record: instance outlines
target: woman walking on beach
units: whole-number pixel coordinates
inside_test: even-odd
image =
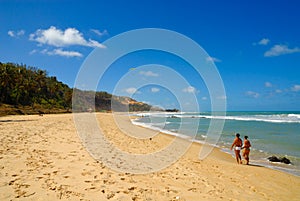
[[[234,146],[235,149],[233,150],[235,151],[236,159],[238,164],[242,164],[240,152],[242,147],[242,140],[240,139],[240,135],[241,134],[237,133],[235,138],[231,147],[231,151],[232,150]]]
[[[251,144],[249,140],[248,141],[248,136],[245,136],[244,139],[244,144],[242,149],[244,149],[243,152],[243,156],[245,159],[247,163],[246,163],[248,166],[249,162],[249,157]]]

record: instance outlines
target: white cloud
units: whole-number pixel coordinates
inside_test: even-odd
[[[13,31],[8,31],[8,35],[12,37],[16,36],[15,35]]]
[[[48,54],[49,50],[48,52],[48,49],[43,49],[43,50],[39,52],[43,54]]]
[[[248,91],[247,90],[246,95],[254,98],[258,98],[259,97],[259,93],[251,91]]]
[[[151,92],[155,93],[160,91],[160,89],[158,88],[151,88]]]
[[[213,57],[207,57],[206,60],[208,62],[221,62],[221,60],[217,58]]]
[[[96,34],[101,37],[105,35],[108,35],[108,31],[106,30],[105,30],[101,32],[100,30],[94,29],[92,29],[90,30]]]
[[[23,30],[21,30],[16,33],[18,34],[16,35],[21,36],[25,34],[25,31]]]
[[[21,36],[25,34],[25,31],[24,30],[20,30],[16,32],[11,30],[9,32],[8,30],[8,35],[11,37],[17,37]]]
[[[202,97],[201,99],[203,100],[207,100],[207,97]]]
[[[264,55],[265,57],[269,57],[278,56],[286,54],[290,54],[298,52],[300,52],[300,48],[297,47],[293,48],[289,48],[288,46],[284,45],[274,45],[271,49],[265,52]]]
[[[300,85],[294,85],[291,89],[291,90],[296,92],[300,91]]]
[[[125,89],[126,92],[131,95],[137,92],[137,89],[133,87]]]
[[[151,71],[140,71],[139,73],[142,75],[152,77],[156,77],[160,75]]]
[[[260,45],[265,45],[269,44],[270,40],[268,38],[264,38],[262,39],[257,43]]]
[[[191,86],[187,86],[189,87],[183,89],[182,91],[188,93],[195,93],[196,91],[197,90],[193,87]]]
[[[49,55],[57,55],[67,57],[80,57],[84,56],[80,53],[75,51],[67,51],[63,50],[60,48],[56,49],[52,50],[54,51],[49,51],[46,49],[42,50],[41,53]],[[37,51],[32,52],[34,53]]]
[[[73,28],[68,28],[63,31],[53,26],[49,27],[51,28],[45,30],[39,29],[34,33],[30,35],[29,39],[33,41],[35,41],[41,44],[46,44],[51,45],[57,47],[62,47],[74,45],[79,45],[83,46],[94,47],[105,48],[105,46],[94,40],[90,39],[88,41],[84,39],[83,34],[78,31],[77,29]]]
[[[265,82],[265,87],[269,87],[268,88],[272,87],[272,83],[269,82]]]
[[[282,90],[278,89],[276,89],[275,92],[278,93],[282,93]]]
[[[29,54],[31,55],[36,53],[38,51],[35,49],[31,51],[30,52]]]
[[[105,46],[101,44],[97,41],[90,39],[89,40],[86,44],[82,44],[85,46],[94,47],[103,48],[107,48]]]
[[[55,49],[54,51],[53,49],[53,54],[56,55],[68,57],[81,57],[84,56],[80,53],[75,51],[67,51],[60,49]]]

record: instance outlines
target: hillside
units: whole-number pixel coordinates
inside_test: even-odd
[[[67,85],[57,80],[57,78],[53,76],[48,76],[46,71],[33,67],[27,67],[26,65],[22,65],[10,63],[0,63],[0,115],[17,114],[30,114],[53,113],[71,112],[73,106],[73,111],[82,112],[91,109],[95,111],[111,111],[111,103],[113,99],[113,109],[117,111],[125,111],[128,106],[130,111],[149,111],[152,106],[127,97],[123,97],[115,96],[106,92],[83,91],[78,89],[72,89]],[[76,102],[75,100],[72,106],[72,98],[73,92],[76,93]]]

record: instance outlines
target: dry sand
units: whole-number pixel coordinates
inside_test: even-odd
[[[0,118],[0,200],[129,200],[149,200],[153,201],[184,200],[188,201],[211,200],[300,200],[300,178],[292,175],[263,167],[251,165],[238,165],[230,155],[223,153],[216,149],[204,160],[199,160],[198,156],[201,145],[193,143],[185,155],[172,165],[165,169],[149,174],[137,174],[118,172],[110,169],[101,161],[97,161],[89,155],[77,134],[74,123],[72,114],[59,114],[59,115],[29,116],[8,116]],[[116,146],[129,153],[139,153],[144,154],[159,150],[172,142],[174,137],[161,134],[154,136],[150,139],[136,139],[123,134],[115,124],[111,114],[98,113],[97,117],[105,136]],[[127,127],[133,133],[143,133],[154,132],[147,129],[129,125],[125,120],[120,127]]]

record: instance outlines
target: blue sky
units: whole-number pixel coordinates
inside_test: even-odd
[[[210,60],[214,62],[223,80],[226,92],[227,110],[300,110],[300,22],[299,1],[231,1],[163,1],[159,0],[147,1],[22,1],[14,1],[2,0],[0,4],[0,62],[8,62],[21,63],[31,66],[35,66],[45,70],[52,76],[73,87],[78,72],[82,64],[90,53],[96,48],[104,48],[102,43],[118,34],[135,29],[148,28],[160,28],[172,30],[185,35],[199,44],[210,56]],[[151,63],[166,65],[177,71],[190,82],[190,86],[183,88],[180,92],[184,94],[194,93],[202,110],[210,110],[210,99],[208,90],[193,70],[188,70],[188,64],[176,57],[159,52],[148,51],[141,53],[134,53],[115,62],[104,76],[97,89],[113,92],[115,85],[120,78],[134,68],[137,72],[136,79],[160,76],[159,72],[149,70],[139,71],[139,66]],[[173,92],[158,86],[148,86],[140,89],[128,87],[118,94],[131,96],[138,100],[167,108],[179,106]]]

